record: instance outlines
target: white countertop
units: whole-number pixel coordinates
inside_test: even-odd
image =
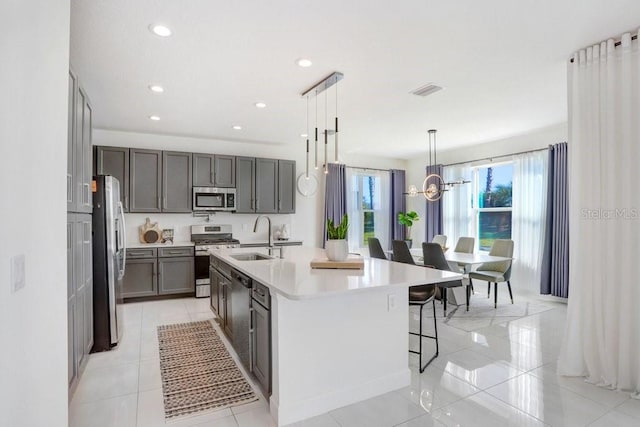
[[[193,247],[194,243],[190,241],[177,241],[172,244],[170,243],[149,243],[131,242],[127,242],[127,248],[130,249],[153,248],[166,247],[182,247],[186,246]]]
[[[211,250],[210,253],[261,283],[269,287],[271,292],[279,293],[289,299],[295,300],[317,298],[359,291],[401,286],[406,287],[461,279],[463,275],[423,267],[364,257],[364,270],[330,269],[312,269],[309,262],[315,258],[322,258],[326,255],[322,249],[301,246],[285,252],[285,258],[250,261],[240,261],[229,256],[236,253],[265,252],[253,248]]]

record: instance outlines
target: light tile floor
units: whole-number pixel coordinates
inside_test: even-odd
[[[446,320],[437,306],[440,355],[422,375],[417,372],[417,356],[408,357],[412,373],[411,385],[403,389],[332,411],[294,425],[302,427],[478,426],[640,426],[640,400],[630,399],[629,394],[602,389],[575,378],[557,377],[556,360],[561,346],[566,318],[566,305],[531,296],[515,295],[519,307],[510,306],[506,298],[500,301],[495,317],[474,317],[473,309],[468,313],[450,313]],[[157,325],[212,319],[207,299],[191,298],[128,304],[124,306],[124,339],[116,350],[91,355],[70,405],[70,427],[155,427],[165,425],[156,330]],[[258,402],[166,423],[171,426],[271,427],[275,425],[269,414],[267,401],[262,396]],[[424,324],[433,327],[432,311],[424,310]],[[417,325],[419,315],[411,309],[410,326]],[[518,311],[524,303],[531,314],[522,317]]]

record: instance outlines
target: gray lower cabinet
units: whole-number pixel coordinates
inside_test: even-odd
[[[192,153],[163,151],[162,154],[162,212],[192,212]]]
[[[168,246],[158,248],[154,247],[132,248],[127,251],[127,261],[123,283],[123,298],[152,297],[162,295],[174,294],[195,293],[194,264],[194,248],[189,246],[179,247]]]
[[[255,169],[256,159],[251,157],[236,157],[236,213],[255,213],[255,188],[256,184],[255,175]]]
[[[237,185],[235,181],[236,177],[235,166],[236,168],[236,160],[235,156],[223,155],[214,155],[214,187],[233,188]]]
[[[278,213],[295,213],[296,181],[296,165],[295,161],[285,160],[278,160]]]
[[[272,159],[257,158],[255,170],[256,192],[256,213],[278,213],[278,160]]]
[[[130,189],[129,194],[131,198],[129,212],[162,212],[162,207],[161,201],[162,195],[162,151],[158,150],[130,149]]]
[[[173,294],[180,293],[195,292],[194,269],[194,261],[193,257],[177,257],[173,258],[158,258],[158,293],[162,295],[165,294]]]
[[[121,147],[115,147],[97,146],[94,151],[94,170],[96,175],[110,175],[118,179],[120,186],[120,195],[123,208],[125,212],[129,212],[129,148]]]
[[[251,369],[265,395],[269,395],[271,391],[271,323],[270,308],[270,296],[267,288],[259,283],[254,282],[253,287],[254,299],[252,300],[251,321],[251,350],[252,354],[251,361]],[[256,300],[256,292],[263,292],[259,297],[260,301]],[[267,304],[263,305],[264,301]]]
[[[210,306],[213,312],[219,317],[219,301],[220,297],[219,292],[220,287],[218,274],[214,267],[210,266],[209,268],[210,290]]]
[[[222,327],[223,331],[233,345],[233,309],[232,307],[233,295],[231,287],[231,282],[224,280],[221,291],[222,293],[222,307],[223,315],[221,327]]]
[[[92,258],[92,217],[88,214],[68,214],[67,219],[67,283],[68,305],[68,374],[69,386],[75,380],[93,345],[93,281]]]
[[[215,162],[215,155],[209,154],[193,153],[193,186],[215,186],[214,168]]]
[[[123,298],[154,296],[158,294],[157,279],[157,262],[155,256],[152,258],[131,258],[127,257],[125,273],[123,280]]]

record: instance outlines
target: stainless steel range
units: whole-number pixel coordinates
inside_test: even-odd
[[[241,247],[239,241],[232,237],[232,225],[213,225],[205,224],[201,225],[191,225],[191,240],[195,245],[195,276],[196,298],[210,297],[209,261],[209,255],[207,251],[210,249],[233,248]]]

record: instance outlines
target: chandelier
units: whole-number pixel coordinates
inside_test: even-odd
[[[422,191],[419,191],[415,185],[410,185],[407,192],[403,194],[414,197],[419,193],[423,195],[426,200],[433,202],[440,200],[444,192],[445,192],[456,185],[465,184],[471,182],[461,178],[460,180],[449,182],[445,182],[441,175],[434,171],[434,167],[437,166],[436,149],[436,136],[437,130],[431,128],[428,132],[429,151],[428,153],[429,161],[427,169],[427,175],[422,184]]]
[[[341,72],[333,72],[332,74],[317,83],[310,88],[302,92],[301,96],[307,100],[307,121],[306,144],[306,166],[305,177],[309,180],[309,158],[310,154],[309,125],[309,99],[315,97],[315,119],[314,142],[314,167],[318,170],[318,138],[320,133],[323,137],[324,141],[324,163],[323,170],[325,174],[328,174],[328,154],[329,136],[333,136],[334,144],[334,162],[339,164],[338,155],[338,83],[344,76]],[[328,125],[328,89],[335,86],[335,105],[334,128],[330,129]],[[318,121],[318,103],[319,95],[323,92],[325,93],[324,102],[324,129],[319,132]]]

